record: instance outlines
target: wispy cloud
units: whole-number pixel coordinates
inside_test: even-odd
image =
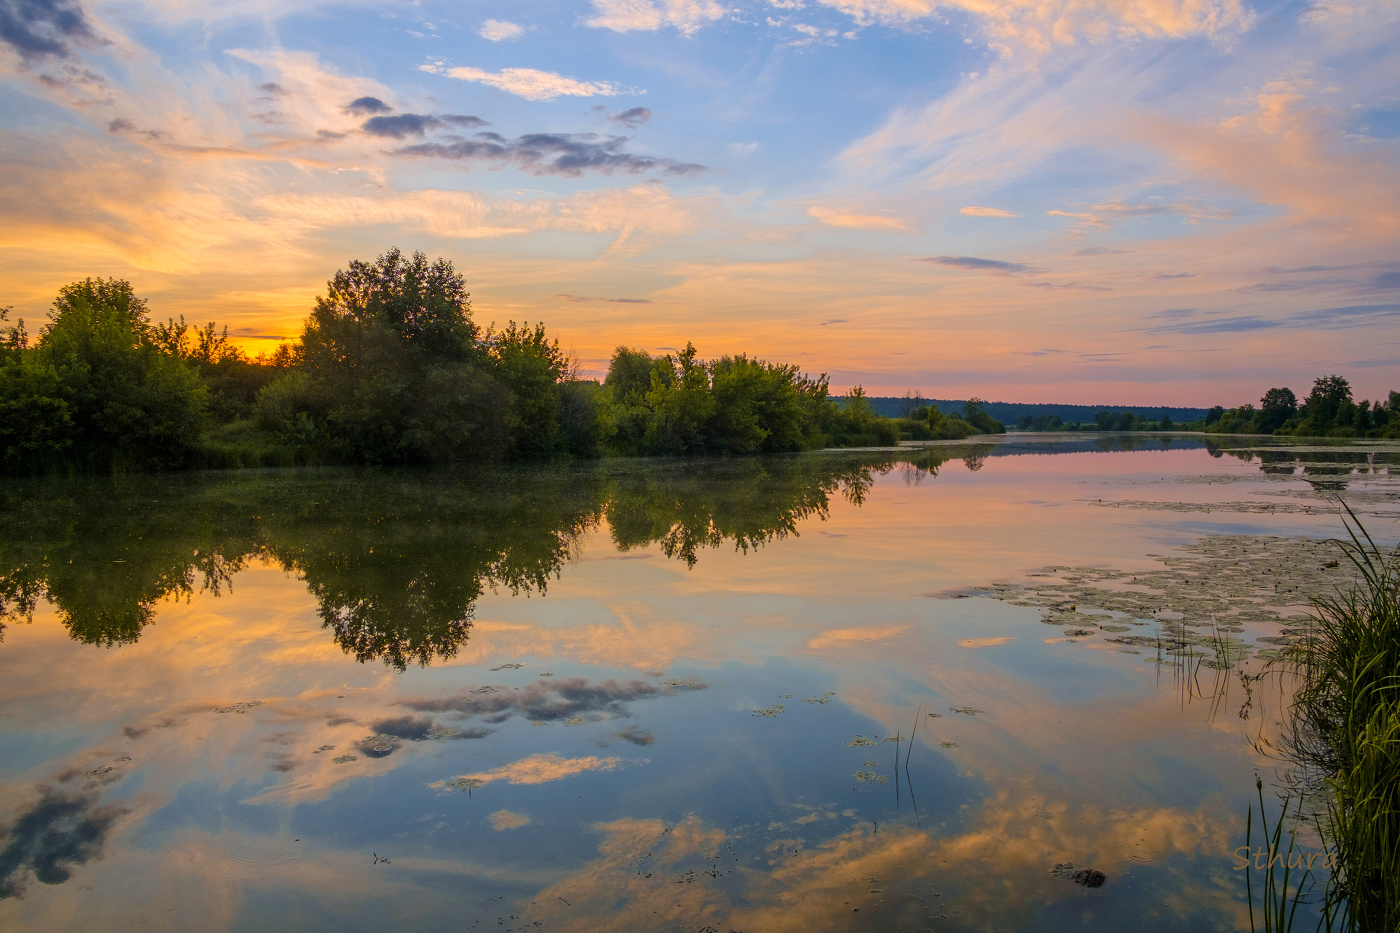
[[[900,218],[821,206],[810,206],[807,210],[808,215],[824,224],[829,226],[870,231],[910,233],[915,232],[913,227],[906,221]]]
[[[972,271],[983,271],[1006,275],[1016,275],[1029,274],[1041,271],[1029,265],[1021,263],[966,256],[941,256],[921,258],[914,261],[924,262]]]
[[[508,21],[493,19],[486,19],[478,31],[478,35],[489,41],[499,42],[517,39],[523,35],[525,30],[522,26]]]
[[[609,771],[614,769],[622,762],[620,758],[591,756],[569,759],[553,753],[534,755],[489,771],[461,775],[456,781],[473,784],[478,786],[500,781],[521,785],[531,785],[552,782],[590,771]],[[431,786],[443,787],[452,782],[439,782]]]
[[[576,303],[592,303],[596,302],[605,303],[641,304],[648,304],[652,303],[650,299],[583,296],[568,294],[557,294],[550,297],[558,300]]]
[[[1276,329],[1313,330],[1339,330],[1360,327],[1372,327],[1400,320],[1400,304],[1377,304],[1318,309],[1274,318],[1267,318],[1256,315],[1238,315],[1208,318],[1169,324],[1140,329],[1146,333],[1208,334],[1215,333],[1237,333]]]
[[[639,106],[621,112],[608,114],[608,120],[630,129],[634,129],[650,121],[653,112],[648,108]]]
[[[965,216],[996,218],[1016,218],[1022,215],[998,208],[982,206],[967,206],[959,209],[958,213]]]
[[[586,25],[618,32],[639,31],[656,31],[668,25],[687,37],[692,35],[702,27],[723,18],[728,11],[724,6],[714,0],[662,0],[658,3],[653,0],[592,0],[594,14],[583,21]]]
[[[495,73],[468,66],[449,67],[440,61],[419,66],[420,71],[487,85],[528,100],[547,101],[562,96],[587,97],[612,97],[624,92],[617,85],[606,81],[582,81],[556,73],[529,68],[507,68]]]

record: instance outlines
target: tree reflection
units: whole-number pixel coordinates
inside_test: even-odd
[[[657,543],[665,555],[694,567],[700,551],[730,542],[743,553],[796,533],[800,522],[826,516],[830,497],[839,493],[858,505],[889,462],[853,460],[849,456],[664,464],[596,464],[570,469],[483,470],[469,473],[322,471],[35,482],[6,490],[0,514],[10,532],[0,542],[0,624],[30,619],[41,599],[50,602],[74,640],[105,647],[133,643],[154,620],[159,602],[232,589],[236,573],[254,561],[268,561],[303,580],[335,642],[361,662],[380,660],[398,670],[454,656],[469,636],[476,602],[488,589],[540,595],[579,550],[582,538],[606,519],[617,547],[625,550]]]

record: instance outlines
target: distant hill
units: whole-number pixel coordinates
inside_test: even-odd
[[[1164,414],[1169,414],[1176,423],[1205,419],[1207,409],[1197,408],[1106,405],[1084,405],[986,402],[985,408],[989,415],[1011,428],[1021,416],[1058,415],[1063,422],[1085,423],[1093,421],[1096,414],[1101,411],[1119,412],[1128,411],[1138,414],[1151,421],[1160,421]],[[870,397],[869,401],[876,413],[889,417],[899,417],[908,401],[901,397]],[[935,402],[944,413],[953,413],[962,411],[965,400],[930,399],[922,403]]]

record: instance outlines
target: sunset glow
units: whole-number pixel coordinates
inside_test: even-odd
[[[218,320],[250,354],[293,338],[334,271],[393,246],[451,259],[468,280],[478,322],[540,321],[596,376],[619,343],[664,353],[693,341],[703,356],[745,352],[830,374],[834,392],[860,382],[870,393],[1118,405],[1241,405],[1275,384],[1304,393],[1319,374],[1345,374],[1360,401],[1400,387],[1400,6],[1388,2],[1252,3],[1245,0],[559,0],[329,4],[313,0],[2,0],[0,37],[1,301],[36,329],[61,285],[91,275],[129,279],[157,319]]]

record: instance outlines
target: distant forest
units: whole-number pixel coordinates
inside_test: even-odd
[[[1397,436],[1397,393],[1384,403],[1353,403],[1346,380],[1325,376],[1301,404],[1288,389],[1269,390],[1260,408],[1098,410],[1080,406],[1014,406],[975,399],[931,402],[918,396],[873,400],[857,385],[840,398],[830,396],[828,378],[742,354],[705,360],[693,348],[654,357],[642,350],[618,346],[603,381],[585,378],[540,324],[477,325],[464,280],[449,261],[391,250],[371,262],[353,261],[331,279],[311,310],[299,339],[251,359],[231,343],[226,326],[153,321],[146,302],[122,279],[87,279],[61,288],[43,327],[32,337],[21,320],[0,330],[0,470],[12,473],[82,472],[332,464],[437,464],[567,457],[748,455],[837,447],[892,447],[909,440],[953,440],[1004,432],[1011,419],[1018,430],[1315,432],[1340,436]]]
[[[1096,425],[1096,417],[1100,412],[1107,411],[1116,416],[1126,411],[1157,424],[1166,415],[1175,423],[1203,422],[1209,410],[1202,408],[1160,406],[1154,407],[1104,405],[1098,406],[1043,403],[1017,403],[986,401],[981,405],[989,415],[1007,425],[1016,425],[1023,417],[1029,420],[1059,418],[1061,425]],[[966,404],[965,400],[925,399],[911,391],[907,396],[871,396],[870,401],[876,413],[889,417],[901,417],[907,411],[912,410],[911,399],[917,404],[935,404],[944,410],[957,410]]]

